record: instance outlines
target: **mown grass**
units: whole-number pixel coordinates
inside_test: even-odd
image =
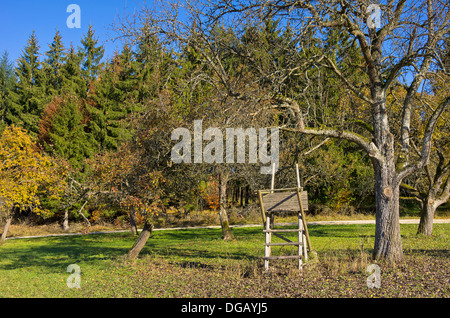
[[[295,261],[273,261],[269,273],[263,270],[264,237],[261,227],[233,228],[234,240],[222,241],[220,229],[195,229],[155,231],[136,262],[124,262],[124,257],[136,238],[127,233],[81,235],[75,236],[9,240],[0,246],[0,297],[321,297],[449,297],[449,254],[450,246],[448,238],[450,224],[435,224],[433,237],[416,236],[417,225],[401,225],[405,262],[393,266],[380,263],[382,284],[381,289],[368,289],[366,282],[367,276],[366,267],[370,264],[374,238],[374,225],[310,225],[309,230],[313,250],[317,253],[300,273],[296,268]],[[67,280],[71,274],[66,271],[69,264],[77,264],[81,269],[81,288],[68,288]],[[294,247],[273,248],[274,254],[290,254],[296,252]]]

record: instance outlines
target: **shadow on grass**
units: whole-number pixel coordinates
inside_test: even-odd
[[[53,238],[49,238],[29,239],[21,241],[10,241],[0,247],[0,270],[6,270],[30,267],[39,267],[51,269],[56,267],[67,266],[71,264],[85,262],[93,262],[97,260],[114,258],[125,254],[129,249],[126,245],[132,246],[134,237],[129,237],[125,238],[130,242],[121,246],[108,246],[107,242],[103,241],[104,237],[96,234],[85,236],[73,236]],[[114,239],[110,236],[108,240]]]
[[[198,229],[158,232],[154,232],[144,248],[141,252],[140,256],[151,255],[156,255],[164,257],[174,257],[184,259],[188,265],[191,261],[195,262],[199,259],[213,259],[224,258],[237,260],[258,258],[250,252],[254,247],[255,242],[261,241],[261,249],[263,252],[263,247],[264,237],[261,229],[256,228],[237,228],[232,230],[234,239],[227,241],[222,241],[222,237],[221,229]]]
[[[30,267],[37,267],[44,272],[53,272],[57,267],[59,272],[61,268],[66,268],[69,264],[92,263],[108,259],[116,259],[126,255],[138,237],[123,233],[115,233],[113,234],[95,234],[75,236],[40,238],[8,241],[0,247],[0,270],[11,270]],[[183,259],[188,267],[201,259],[225,258],[230,259],[250,259],[255,257],[235,247],[229,248],[228,242],[221,241],[221,229],[189,229],[187,230],[165,231],[155,231],[141,252],[139,257],[141,258],[147,255],[156,255],[164,257],[168,256]],[[235,232],[240,239],[244,236],[261,235],[261,231],[253,229],[240,229]],[[213,247],[219,244],[223,244],[218,248]]]
[[[434,249],[430,250],[422,249],[409,249],[405,251],[405,254],[413,255],[424,255],[437,258],[450,258],[450,250],[446,249]]]
[[[220,239],[220,229],[194,229],[196,228],[188,229],[183,230],[176,230],[154,231],[152,234],[151,239],[156,240],[173,240],[177,241],[194,240],[209,241],[213,240]]]
[[[194,240],[208,241],[221,240],[222,233],[220,228],[200,228],[188,228],[181,230],[176,230],[154,231],[152,234],[152,238],[157,239],[178,240],[182,241],[189,240]],[[244,227],[242,228],[232,228],[231,231],[236,238],[256,236],[260,236],[263,235],[262,228],[252,227]]]

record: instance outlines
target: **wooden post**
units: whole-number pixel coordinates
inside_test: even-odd
[[[262,197],[262,193],[261,190],[258,190],[258,197],[260,202],[261,210],[262,219],[264,226],[266,222],[266,215],[264,209],[264,205]]]
[[[297,187],[300,188],[301,188],[300,180],[299,171],[298,164],[296,164],[296,171],[297,183]]]
[[[271,254],[271,245],[270,247],[271,240],[270,221],[270,216],[267,216],[266,218],[265,229],[266,229],[265,236],[265,253],[264,266],[265,270],[268,270],[269,268],[269,258]]]
[[[272,175],[271,186],[271,190],[274,190],[275,173],[275,163],[273,163],[272,166]],[[274,221],[275,215],[272,215],[271,229],[272,228],[273,228],[275,224],[275,219]],[[270,192],[273,193],[273,191]]]
[[[300,210],[303,224],[305,231],[306,238],[308,245],[309,250],[311,250],[311,245],[308,230],[306,224],[305,217],[302,200],[301,199],[301,195],[298,188],[296,189],[299,202]]]
[[[298,217],[298,244],[299,242],[298,249],[298,255],[299,257],[298,262],[298,266],[299,270],[302,269],[302,260],[303,254],[302,256],[303,244],[303,226],[301,218],[302,218],[301,214],[299,212]]]
[[[305,262],[309,261],[308,260],[308,255],[307,251],[306,238],[305,234],[302,233],[303,238],[303,242],[302,246],[303,244],[304,258]]]
[[[303,244],[299,245],[299,249],[303,249],[303,255],[305,262],[308,260],[307,252],[306,239],[306,235],[304,234],[303,223],[299,221],[299,229],[301,229],[301,231],[299,231],[299,241]],[[296,163],[296,167],[297,187],[301,189],[301,185],[300,180],[298,163]],[[299,219],[300,217],[303,219],[303,215],[299,214]],[[299,269],[301,268],[301,264],[299,259]],[[302,204],[301,207],[301,212],[302,214],[303,210]],[[302,237],[301,241],[300,239],[300,234]],[[300,252],[299,250],[299,255],[301,255]]]

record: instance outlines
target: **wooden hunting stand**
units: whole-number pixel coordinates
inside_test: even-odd
[[[294,188],[274,189],[274,168],[272,175],[272,189],[268,190],[258,190],[258,194],[264,228],[265,238],[265,247],[264,266],[267,271],[269,268],[269,260],[278,259],[298,259],[298,268],[302,269],[303,260],[307,262],[307,252],[312,250],[304,212],[308,210],[308,199],[307,192],[302,190],[300,186],[298,171],[297,166],[297,181],[298,187]],[[284,213],[290,214],[295,213],[298,217],[298,228],[292,229],[275,229],[274,216]],[[271,246],[297,246],[297,255],[285,256],[271,256]],[[279,234],[285,232],[298,232],[298,241],[292,241]],[[287,242],[281,243],[272,243],[272,234],[282,239]]]

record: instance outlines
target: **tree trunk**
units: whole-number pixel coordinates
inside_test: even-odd
[[[373,255],[375,260],[383,259],[394,263],[402,260],[403,256],[399,218],[399,189],[401,181],[397,179],[396,165],[396,161],[394,145],[394,136],[389,130],[389,126],[386,107],[386,100],[384,91],[375,86],[372,96],[375,102],[372,106],[374,110],[373,114],[375,143],[382,156],[380,159],[374,159],[375,188],[376,208],[376,217],[375,240]]]
[[[6,220],[6,222],[3,229],[2,235],[0,239],[0,242],[4,242],[6,239],[9,228],[16,213],[18,208],[17,207],[13,207],[11,210],[11,212],[8,216]]]
[[[433,223],[433,221],[436,209],[437,208],[433,199],[429,196],[427,196],[427,198],[423,204],[422,207],[420,220],[418,229],[417,234],[430,235],[432,235]]]
[[[65,231],[69,230],[69,220],[68,222],[69,216],[68,218],[69,214],[69,211],[67,207],[64,212],[63,226],[63,230]]]
[[[399,217],[399,186],[383,186],[381,181],[376,181],[378,184],[375,191],[376,199],[376,219],[375,240],[373,256],[375,260],[385,259],[390,262],[397,262],[403,259],[402,243],[401,241]]]
[[[130,213],[130,224],[132,235],[137,235],[138,233],[136,218],[136,214],[134,209],[132,209]]]
[[[378,161],[374,163],[375,181],[376,215],[375,241],[373,255],[375,260],[385,259],[390,262],[397,262],[403,259],[402,243],[401,241],[399,217],[399,193],[400,181],[397,180],[397,176],[395,168],[395,157],[393,141],[393,135],[388,132],[383,138],[385,141],[379,149],[382,149],[384,160],[381,162]]]
[[[450,198],[450,176],[448,172],[450,171],[450,161],[444,166],[445,158],[443,153],[438,150],[437,153],[440,159],[436,168],[436,172],[434,176],[430,176],[428,168],[427,170],[428,176],[434,181],[430,185],[425,198],[422,203],[421,216],[417,234],[432,235],[433,225],[433,221],[437,208],[442,204],[446,203]]]
[[[11,222],[13,218],[12,214],[10,217],[9,215],[4,226],[2,235],[0,239],[0,242],[4,242],[6,239],[7,233],[10,226]]]
[[[131,249],[128,253],[126,259],[131,260],[136,259],[148,240],[153,230],[153,225],[150,221],[145,221],[143,229],[136,241]]]
[[[232,235],[231,230],[229,224],[228,217],[226,209],[226,194],[228,177],[224,173],[220,173],[219,176],[219,215],[221,224],[222,232],[222,237],[224,240],[228,240],[232,238]]]

